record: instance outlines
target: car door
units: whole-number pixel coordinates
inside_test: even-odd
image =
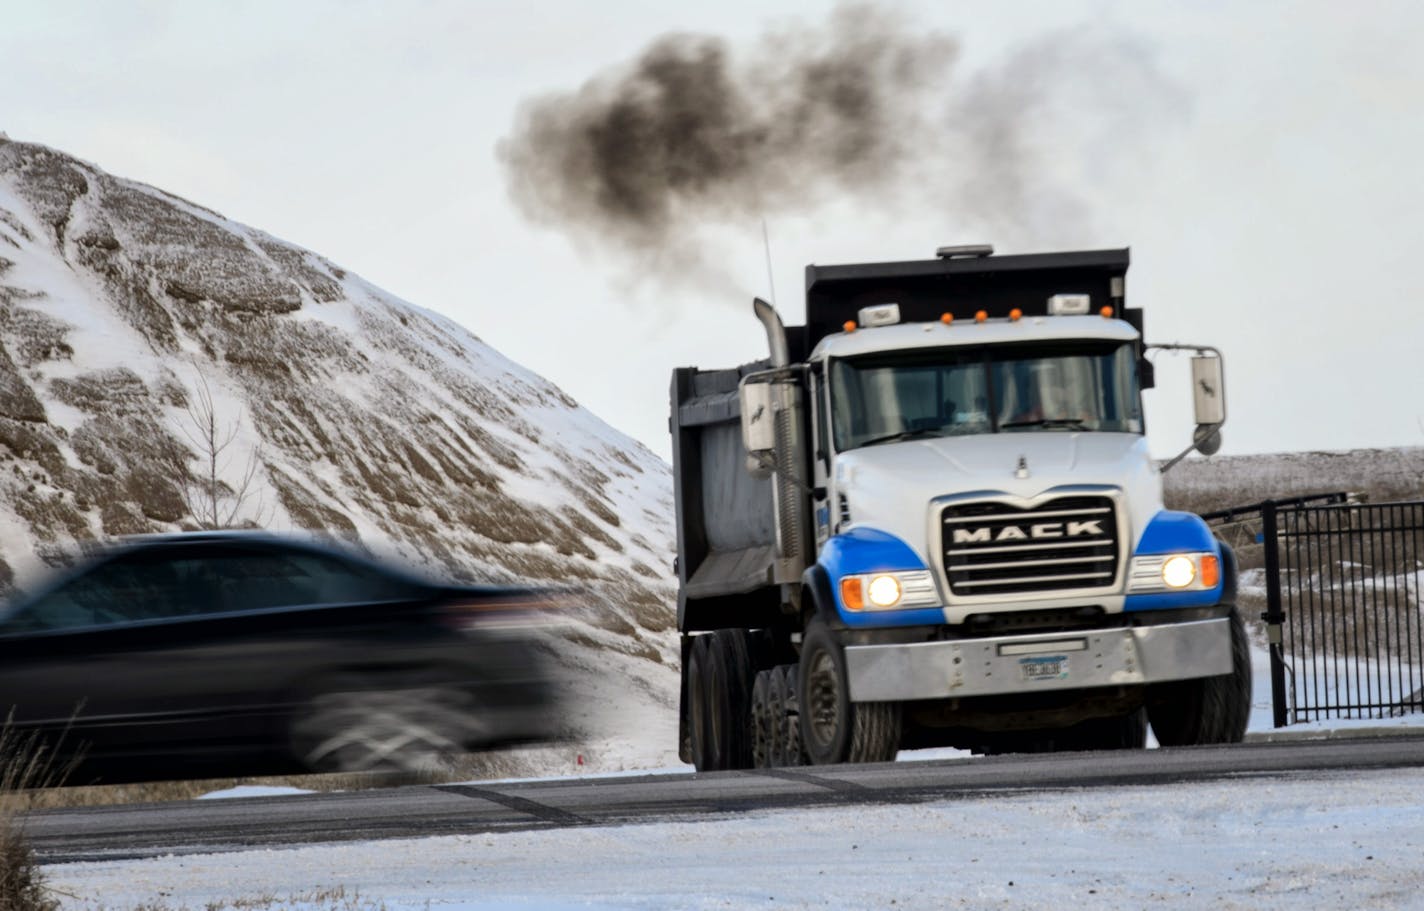
[[[183,609],[182,581],[162,552],[128,552],[90,566],[23,603],[0,622],[0,705],[7,708],[17,728],[66,733],[69,745],[85,744],[88,752],[104,751],[120,746],[151,711],[143,686],[134,686],[143,674],[162,673],[149,663],[153,654],[162,651],[164,619]]]

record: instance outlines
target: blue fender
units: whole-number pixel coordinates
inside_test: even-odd
[[[1213,553],[1221,560],[1221,578],[1215,588],[1196,591],[1165,592],[1126,595],[1124,612],[1194,607],[1207,607],[1234,601],[1236,565],[1234,555],[1217,540],[1203,519],[1192,513],[1162,510],[1155,515],[1144,532],[1133,556],[1154,556],[1178,553]]]
[[[847,575],[877,572],[924,571],[929,569],[909,545],[898,537],[874,528],[858,527],[828,539],[819,553],[816,565],[808,570],[805,578],[814,585],[813,596],[819,599],[829,599],[840,625],[858,628],[926,625],[944,623],[943,607],[852,611],[845,608],[840,596],[840,579]],[[818,602],[818,608],[826,613],[826,604]]]

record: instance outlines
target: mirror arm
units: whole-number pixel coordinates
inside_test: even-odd
[[[1177,455],[1162,465],[1159,471],[1164,474],[1190,454],[1196,450],[1202,441],[1208,439],[1214,434],[1218,432],[1222,423],[1206,425],[1198,425],[1194,434],[1193,442]]]

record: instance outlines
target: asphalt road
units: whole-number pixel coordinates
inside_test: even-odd
[[[837,804],[909,802],[1006,792],[1186,783],[1231,778],[1276,778],[1352,770],[1424,766],[1424,736],[1402,738],[1264,743],[1122,752],[1000,756],[855,766],[813,767],[717,773],[578,778],[536,782],[417,786],[338,793],[47,810],[34,813],[25,821],[28,836],[42,863],[122,859],[358,840],[696,819],[762,809]]]

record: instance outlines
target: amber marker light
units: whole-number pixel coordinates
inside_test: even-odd
[[[987,311],[983,310],[978,310],[975,315],[975,319],[976,323],[982,323],[986,321],[988,317]]]
[[[1213,555],[1204,555],[1200,562],[1200,581],[1204,588],[1215,588],[1220,580],[1220,569],[1219,558]]]
[[[1114,313],[1113,307],[1109,305],[1106,305],[1101,308],[1100,313],[1103,318],[1108,319],[1112,318]]]
[[[941,315],[940,319],[941,323],[948,325],[952,324],[954,318],[952,313],[946,312]]]
[[[859,611],[863,609],[865,605],[862,579],[858,577],[848,577],[841,580],[840,584],[842,601],[847,609]]]
[[[1010,311],[1009,316],[1010,320],[1016,322],[1020,320],[1023,314],[1021,309],[1017,308],[1014,308]]]
[[[857,327],[856,322],[852,320],[847,320],[843,325],[843,330],[847,333],[853,333]]]

